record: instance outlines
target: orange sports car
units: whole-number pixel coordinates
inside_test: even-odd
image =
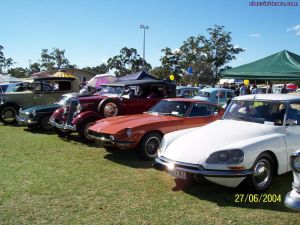
[[[139,154],[142,158],[147,160],[155,158],[157,154],[157,150],[164,134],[178,130],[196,127],[204,125],[221,118],[224,113],[224,109],[211,103],[193,99],[173,98],[162,100],[154,106],[148,111],[143,114],[130,115],[114,117],[97,121],[96,123],[89,128],[88,133],[89,137],[102,141],[105,148],[113,148],[132,149],[137,148]]]

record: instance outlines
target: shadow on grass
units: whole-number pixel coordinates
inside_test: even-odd
[[[35,134],[39,133],[39,134],[54,135],[55,135],[55,134],[54,130],[44,130],[38,127],[24,127],[24,131],[29,132]]]
[[[262,194],[261,202],[253,202],[258,201],[253,198],[254,194],[249,193],[243,188],[240,187],[236,188],[227,188],[210,182],[204,179],[197,182],[195,181],[190,181],[184,182],[181,180],[175,179],[175,187],[171,190],[176,191],[180,190],[188,194],[196,197],[202,200],[205,200],[216,203],[219,207],[237,207],[253,209],[262,209],[283,212],[293,212],[284,206],[284,201],[285,195],[293,188],[291,188],[293,177],[291,172],[280,176],[275,177],[271,186],[265,193],[256,195],[259,199]],[[245,200],[247,194],[249,194],[247,202]],[[242,195],[243,197],[243,201],[241,201]],[[276,199],[274,198],[276,195]]]
[[[136,151],[134,150],[130,150],[112,149],[114,150],[109,149],[109,151],[107,148],[107,152],[110,154],[107,154],[104,158],[113,162],[134,168],[143,168],[147,169],[152,168],[153,161],[145,161],[140,159]]]

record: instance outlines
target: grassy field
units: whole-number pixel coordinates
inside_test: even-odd
[[[300,215],[285,208],[283,203],[285,194],[291,190],[292,173],[276,177],[271,189],[267,192],[281,196],[281,202],[271,203],[235,203],[235,195],[242,192],[237,189],[229,189],[203,181],[187,186],[174,182],[174,179],[164,172],[157,171],[151,168],[151,163],[140,161],[133,151],[124,151],[108,152],[95,144],[90,146],[79,143],[74,135],[69,139],[60,139],[54,134],[41,133],[18,127],[0,125],[0,224],[124,224],[286,224],[299,224]]]

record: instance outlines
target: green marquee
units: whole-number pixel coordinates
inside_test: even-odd
[[[254,62],[243,65],[221,72],[221,78],[245,79],[252,80],[300,80],[300,56],[294,53],[285,50],[277,53],[261,59]]]

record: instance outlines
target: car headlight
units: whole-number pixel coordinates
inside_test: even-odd
[[[81,112],[82,108],[82,107],[79,103],[76,108],[76,112],[77,114]]]
[[[296,152],[292,154],[290,158],[290,165],[292,169],[295,173],[300,173],[300,152]]]
[[[160,143],[160,145],[158,149],[158,152],[163,153],[166,147],[166,142],[164,137],[163,137]]]
[[[232,150],[227,150],[215,152],[210,155],[206,161],[207,164],[237,164],[242,162],[244,158],[244,154],[242,150],[236,149]]]
[[[132,130],[133,129],[127,128],[126,131],[126,135],[129,137],[131,137],[133,133]]]

